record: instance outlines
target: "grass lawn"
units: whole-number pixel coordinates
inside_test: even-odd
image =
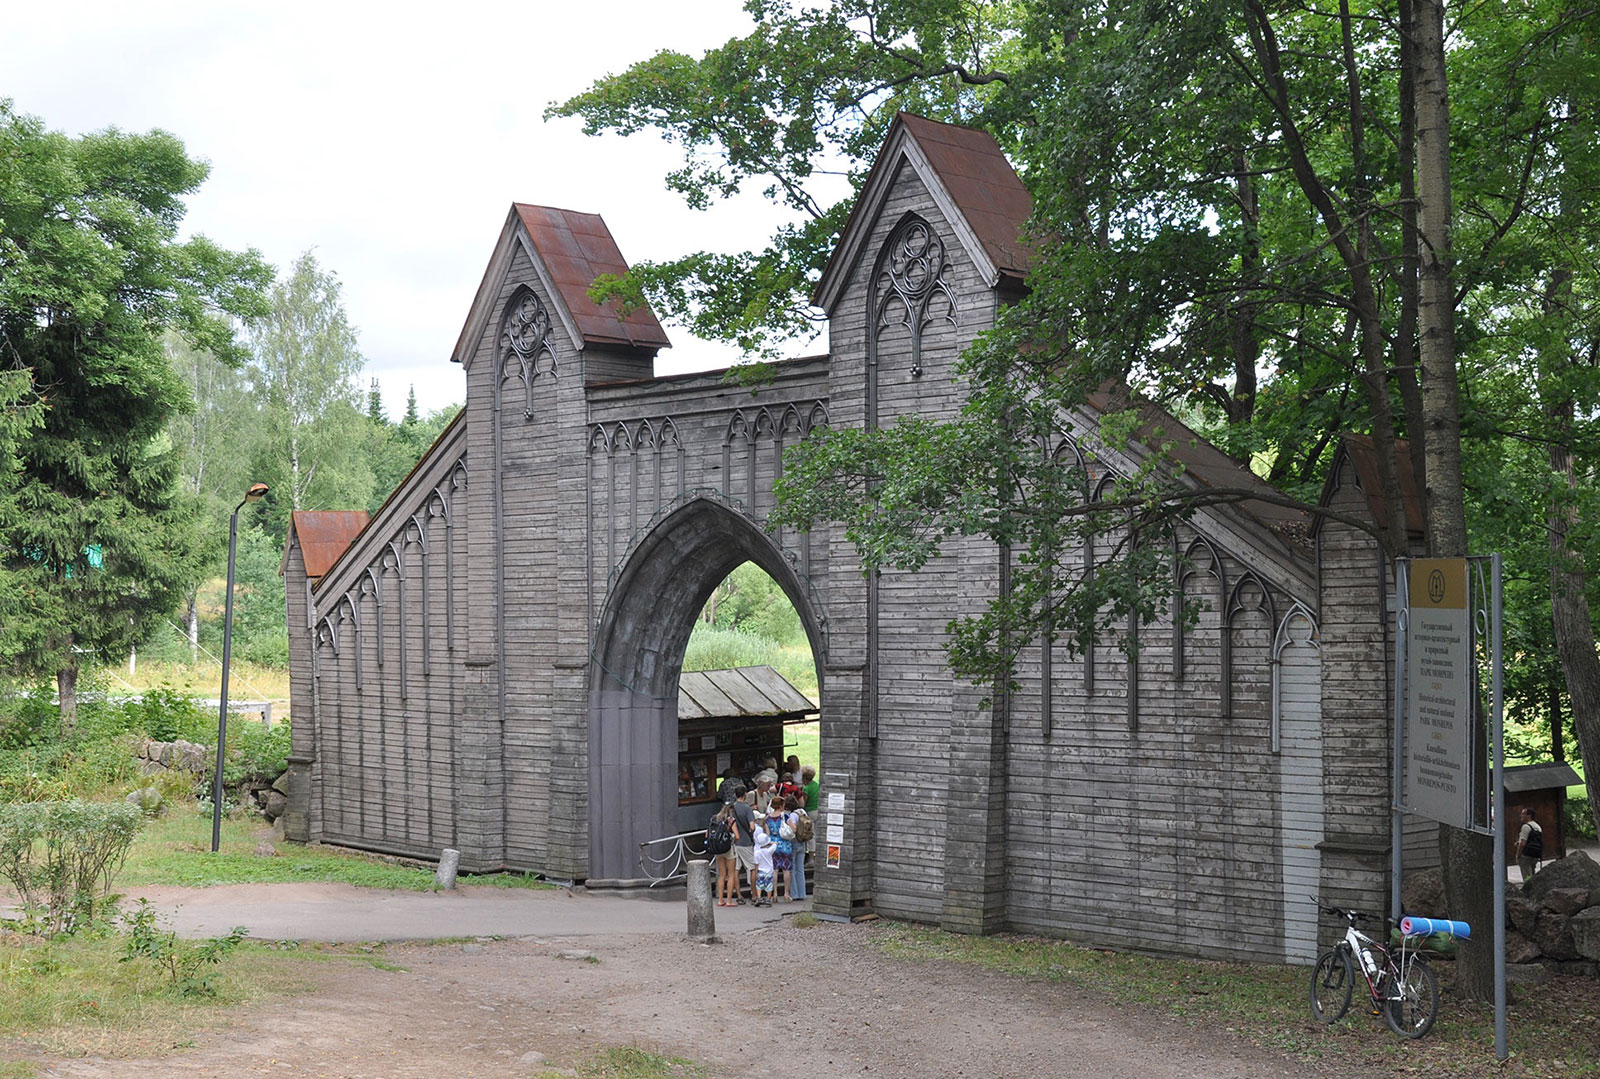
[[[291,947],[245,943],[214,968],[211,995],[189,996],[178,993],[152,964],[143,960],[123,961],[125,937],[86,934],[50,941],[0,930],[0,1040],[17,1039],[24,1046],[0,1051],[0,1079],[32,1079],[37,1069],[28,1059],[28,1047],[63,1056],[150,1057],[187,1047],[194,1032],[237,1019],[239,1007],[261,999],[306,991],[311,986],[305,965],[309,962],[361,962],[383,967],[382,957],[371,945],[305,946]]]
[[[114,887],[149,886],[206,886],[244,883],[333,882],[373,888],[424,891],[434,889],[433,870],[378,856],[331,847],[284,842],[271,843],[275,856],[258,855],[257,848],[271,836],[258,818],[224,819],[219,852],[211,853],[211,818],[188,809],[175,809],[163,817],[148,822],[134,844],[124,868],[115,878]],[[527,875],[511,873],[480,876],[462,874],[460,883],[535,888],[548,886]]]
[[[1410,1074],[1557,1077],[1600,1076],[1600,979],[1560,977],[1538,987],[1514,986],[1507,1024],[1511,1058],[1503,1068],[1493,1058],[1493,1008],[1460,1002],[1451,994],[1452,962],[1434,963],[1441,986],[1440,1016],[1430,1034],[1418,1041],[1401,1041],[1356,1001],[1342,1021],[1326,1027],[1309,1016],[1307,968],[1177,960],[1084,948],[1060,941],[1014,936],[976,937],[951,934],[924,927],[893,925],[877,941],[890,956],[912,961],[952,961],[1023,977],[1058,981],[1115,1004],[1147,1007],[1199,1028],[1221,1030],[1313,1065],[1320,1061],[1357,1063]]]

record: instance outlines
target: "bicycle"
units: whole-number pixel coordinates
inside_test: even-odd
[[[1358,921],[1378,921],[1377,916],[1355,910],[1319,906],[1320,912],[1345,918],[1347,925],[1344,940],[1319,957],[1311,975],[1310,1002],[1313,1018],[1328,1025],[1341,1019],[1349,1008],[1354,990],[1354,969],[1362,972],[1374,1014],[1381,1014],[1388,1027],[1401,1038],[1416,1039],[1428,1034],[1438,1014],[1437,979],[1417,947],[1424,937],[1402,934],[1399,948],[1393,950],[1355,929]]]

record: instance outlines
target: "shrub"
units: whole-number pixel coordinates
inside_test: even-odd
[[[123,963],[145,958],[167,976],[170,987],[183,996],[212,996],[215,991],[211,981],[213,972],[206,968],[216,966],[242,943],[248,931],[245,927],[236,926],[227,935],[194,942],[180,942],[174,932],[157,929],[154,913],[147,900],[141,899],[136,909],[124,919],[128,934],[124,955],[118,960]]]
[[[224,784],[233,790],[247,783],[269,784],[277,778],[287,769],[287,760],[290,750],[290,725],[282,722],[266,727],[253,722],[240,723],[236,728],[231,722],[228,734],[229,749],[224,766]],[[210,742],[214,748],[215,740],[214,735]]]
[[[74,799],[67,801],[26,802],[0,805],[0,874],[10,881],[26,909],[33,912],[48,935],[68,933],[92,921],[101,898],[109,893],[111,880],[123,862],[144,818],[138,809],[125,803],[103,804]]]
[[[1590,839],[1596,838],[1595,822],[1591,812],[1589,797],[1585,795],[1569,795],[1566,800],[1566,811],[1569,834]]]

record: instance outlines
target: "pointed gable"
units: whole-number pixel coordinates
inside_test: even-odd
[[[902,161],[915,171],[936,202],[988,286],[1021,286],[1031,258],[1020,234],[1032,210],[1031,197],[991,134],[900,112],[896,118],[815,290],[813,302],[829,312],[838,299]]]
[[[494,302],[499,282],[509,268],[517,244],[524,245],[550,295],[559,303],[558,316],[581,348],[588,344],[604,344],[652,352],[671,345],[652,310],[645,305],[623,314],[613,305],[598,305],[587,292],[601,274],[624,275],[629,267],[600,215],[514,202],[451,359],[470,368],[473,349],[490,317],[495,317]]]
[[[290,544],[286,545],[284,561],[280,574],[287,568],[288,547],[298,541],[305,567],[307,578],[314,582],[327,573],[366,526],[369,519],[368,511],[296,511],[291,514],[290,527]]]

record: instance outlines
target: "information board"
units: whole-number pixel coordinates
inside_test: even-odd
[[[1472,661],[1468,566],[1466,559],[1415,559],[1411,563],[1406,644],[1407,676],[1405,760],[1405,804],[1410,811],[1459,828],[1469,828],[1472,822],[1470,761],[1471,709],[1474,682]]]

